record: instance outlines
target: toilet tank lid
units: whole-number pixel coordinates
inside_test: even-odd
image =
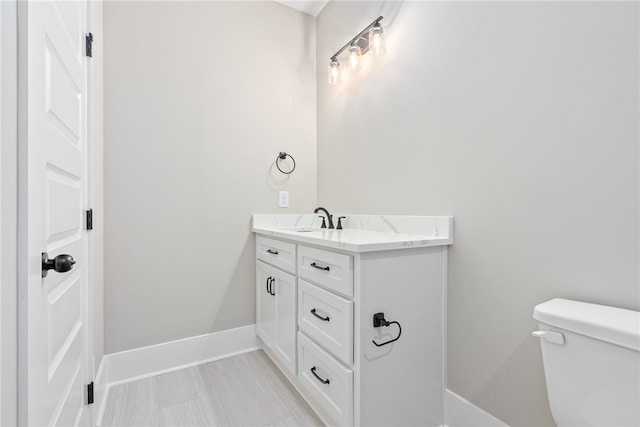
[[[533,317],[540,322],[552,326],[622,346],[633,350],[640,351],[640,312],[625,309],[558,298],[537,305],[534,309]]]

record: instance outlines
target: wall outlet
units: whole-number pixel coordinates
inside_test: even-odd
[[[279,194],[279,207],[282,208],[288,208],[289,206],[289,192],[287,191],[280,191]]]

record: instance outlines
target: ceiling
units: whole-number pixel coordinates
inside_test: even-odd
[[[279,3],[294,9],[308,14],[316,17],[328,2],[330,0],[273,0]]]

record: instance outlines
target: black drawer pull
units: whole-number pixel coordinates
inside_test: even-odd
[[[270,254],[278,255],[279,252],[277,251],[275,251],[271,249],[267,249],[267,251],[266,252]]]
[[[313,262],[309,265],[314,268],[326,271],[330,271],[330,267],[328,266],[323,267],[319,266],[314,262]]]
[[[319,315],[316,313],[316,309],[315,308],[309,311],[316,317],[324,321],[330,322],[330,318],[327,316],[328,317],[323,317]]]
[[[323,379],[315,372],[316,368],[315,366],[311,368],[311,372],[321,383],[326,384],[330,384],[330,380],[328,379]]]

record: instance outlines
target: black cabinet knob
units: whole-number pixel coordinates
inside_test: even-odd
[[[47,277],[48,270],[53,270],[59,273],[63,273],[71,270],[76,262],[71,255],[65,254],[59,255],[52,259],[49,259],[48,255],[45,251],[42,255],[42,277]]]

